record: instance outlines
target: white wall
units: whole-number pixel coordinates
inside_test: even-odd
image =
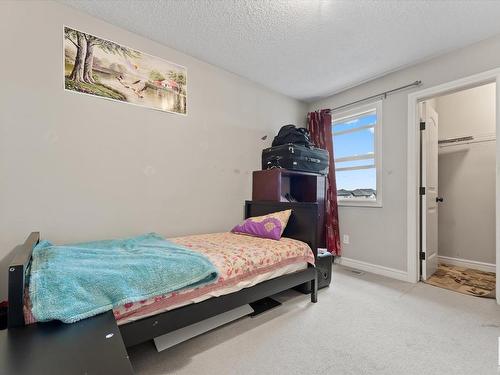
[[[495,204],[495,186],[496,144],[494,140],[485,142],[439,148],[439,195],[444,198],[444,202],[439,204],[439,255],[495,264]],[[495,134],[495,113],[496,85],[493,83],[439,97],[435,101],[435,108],[439,116],[439,139],[453,138],[471,135],[477,139]]]
[[[439,139],[451,138],[470,135],[482,135],[495,133],[495,99],[496,83],[488,84],[442,96],[435,98],[435,103],[434,108],[438,111],[439,119]]]
[[[123,236],[153,231],[169,236],[228,230],[242,218],[244,200],[251,198],[251,171],[260,167],[260,150],[269,144],[273,134],[282,125],[288,123],[304,124],[307,106],[302,103],[278,94],[228,72],[59,4],[51,2],[10,2],[0,2],[0,42],[2,57],[0,73],[0,257],[1,275],[5,275],[10,249],[23,241],[30,231],[40,230],[43,237],[56,242],[78,241]],[[188,70],[188,117],[176,115],[63,91],[62,40],[63,24],[95,34],[185,66]],[[0,301],[5,295],[4,282],[0,282]],[[260,139],[268,134],[266,142]]]
[[[383,185],[383,208],[340,207],[340,231],[350,235],[350,245],[343,245],[343,256],[352,259],[401,271],[407,271],[406,217],[407,133],[408,94],[412,89],[388,96],[383,102],[383,169],[382,173]],[[395,72],[311,104],[309,109],[330,108],[356,100],[418,80],[422,80],[422,86],[413,90],[420,90],[481,72],[500,67],[500,35],[493,38]],[[497,146],[497,159],[500,158],[500,151]],[[496,196],[500,197],[499,187]]]

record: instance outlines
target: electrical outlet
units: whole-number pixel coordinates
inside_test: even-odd
[[[343,236],[343,241],[342,239],[343,244],[348,244],[350,243],[350,239],[349,235],[345,234]]]

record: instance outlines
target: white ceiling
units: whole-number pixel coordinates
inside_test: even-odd
[[[311,101],[422,60],[475,42],[500,33],[500,1],[397,1],[245,0],[177,0],[151,1],[115,0],[106,1],[90,0],[61,0],[65,3],[111,23],[243,76],[284,94],[302,100]]]

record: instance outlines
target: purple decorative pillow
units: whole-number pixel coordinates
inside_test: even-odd
[[[267,238],[276,240],[280,239],[287,224],[292,211],[291,209],[283,211],[277,212],[262,216],[248,218],[242,223],[234,227],[231,231],[232,233],[249,235],[262,238]]]

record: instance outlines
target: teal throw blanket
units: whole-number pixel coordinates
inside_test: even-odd
[[[29,293],[32,305],[32,312],[37,321],[59,320],[70,323],[110,310],[115,307],[184,289],[196,287],[215,282],[218,278],[218,271],[207,257],[166,240],[157,234],[152,233],[127,239],[98,241],[72,245],[56,246],[46,241],[40,242],[33,250],[31,269],[29,281]]]

